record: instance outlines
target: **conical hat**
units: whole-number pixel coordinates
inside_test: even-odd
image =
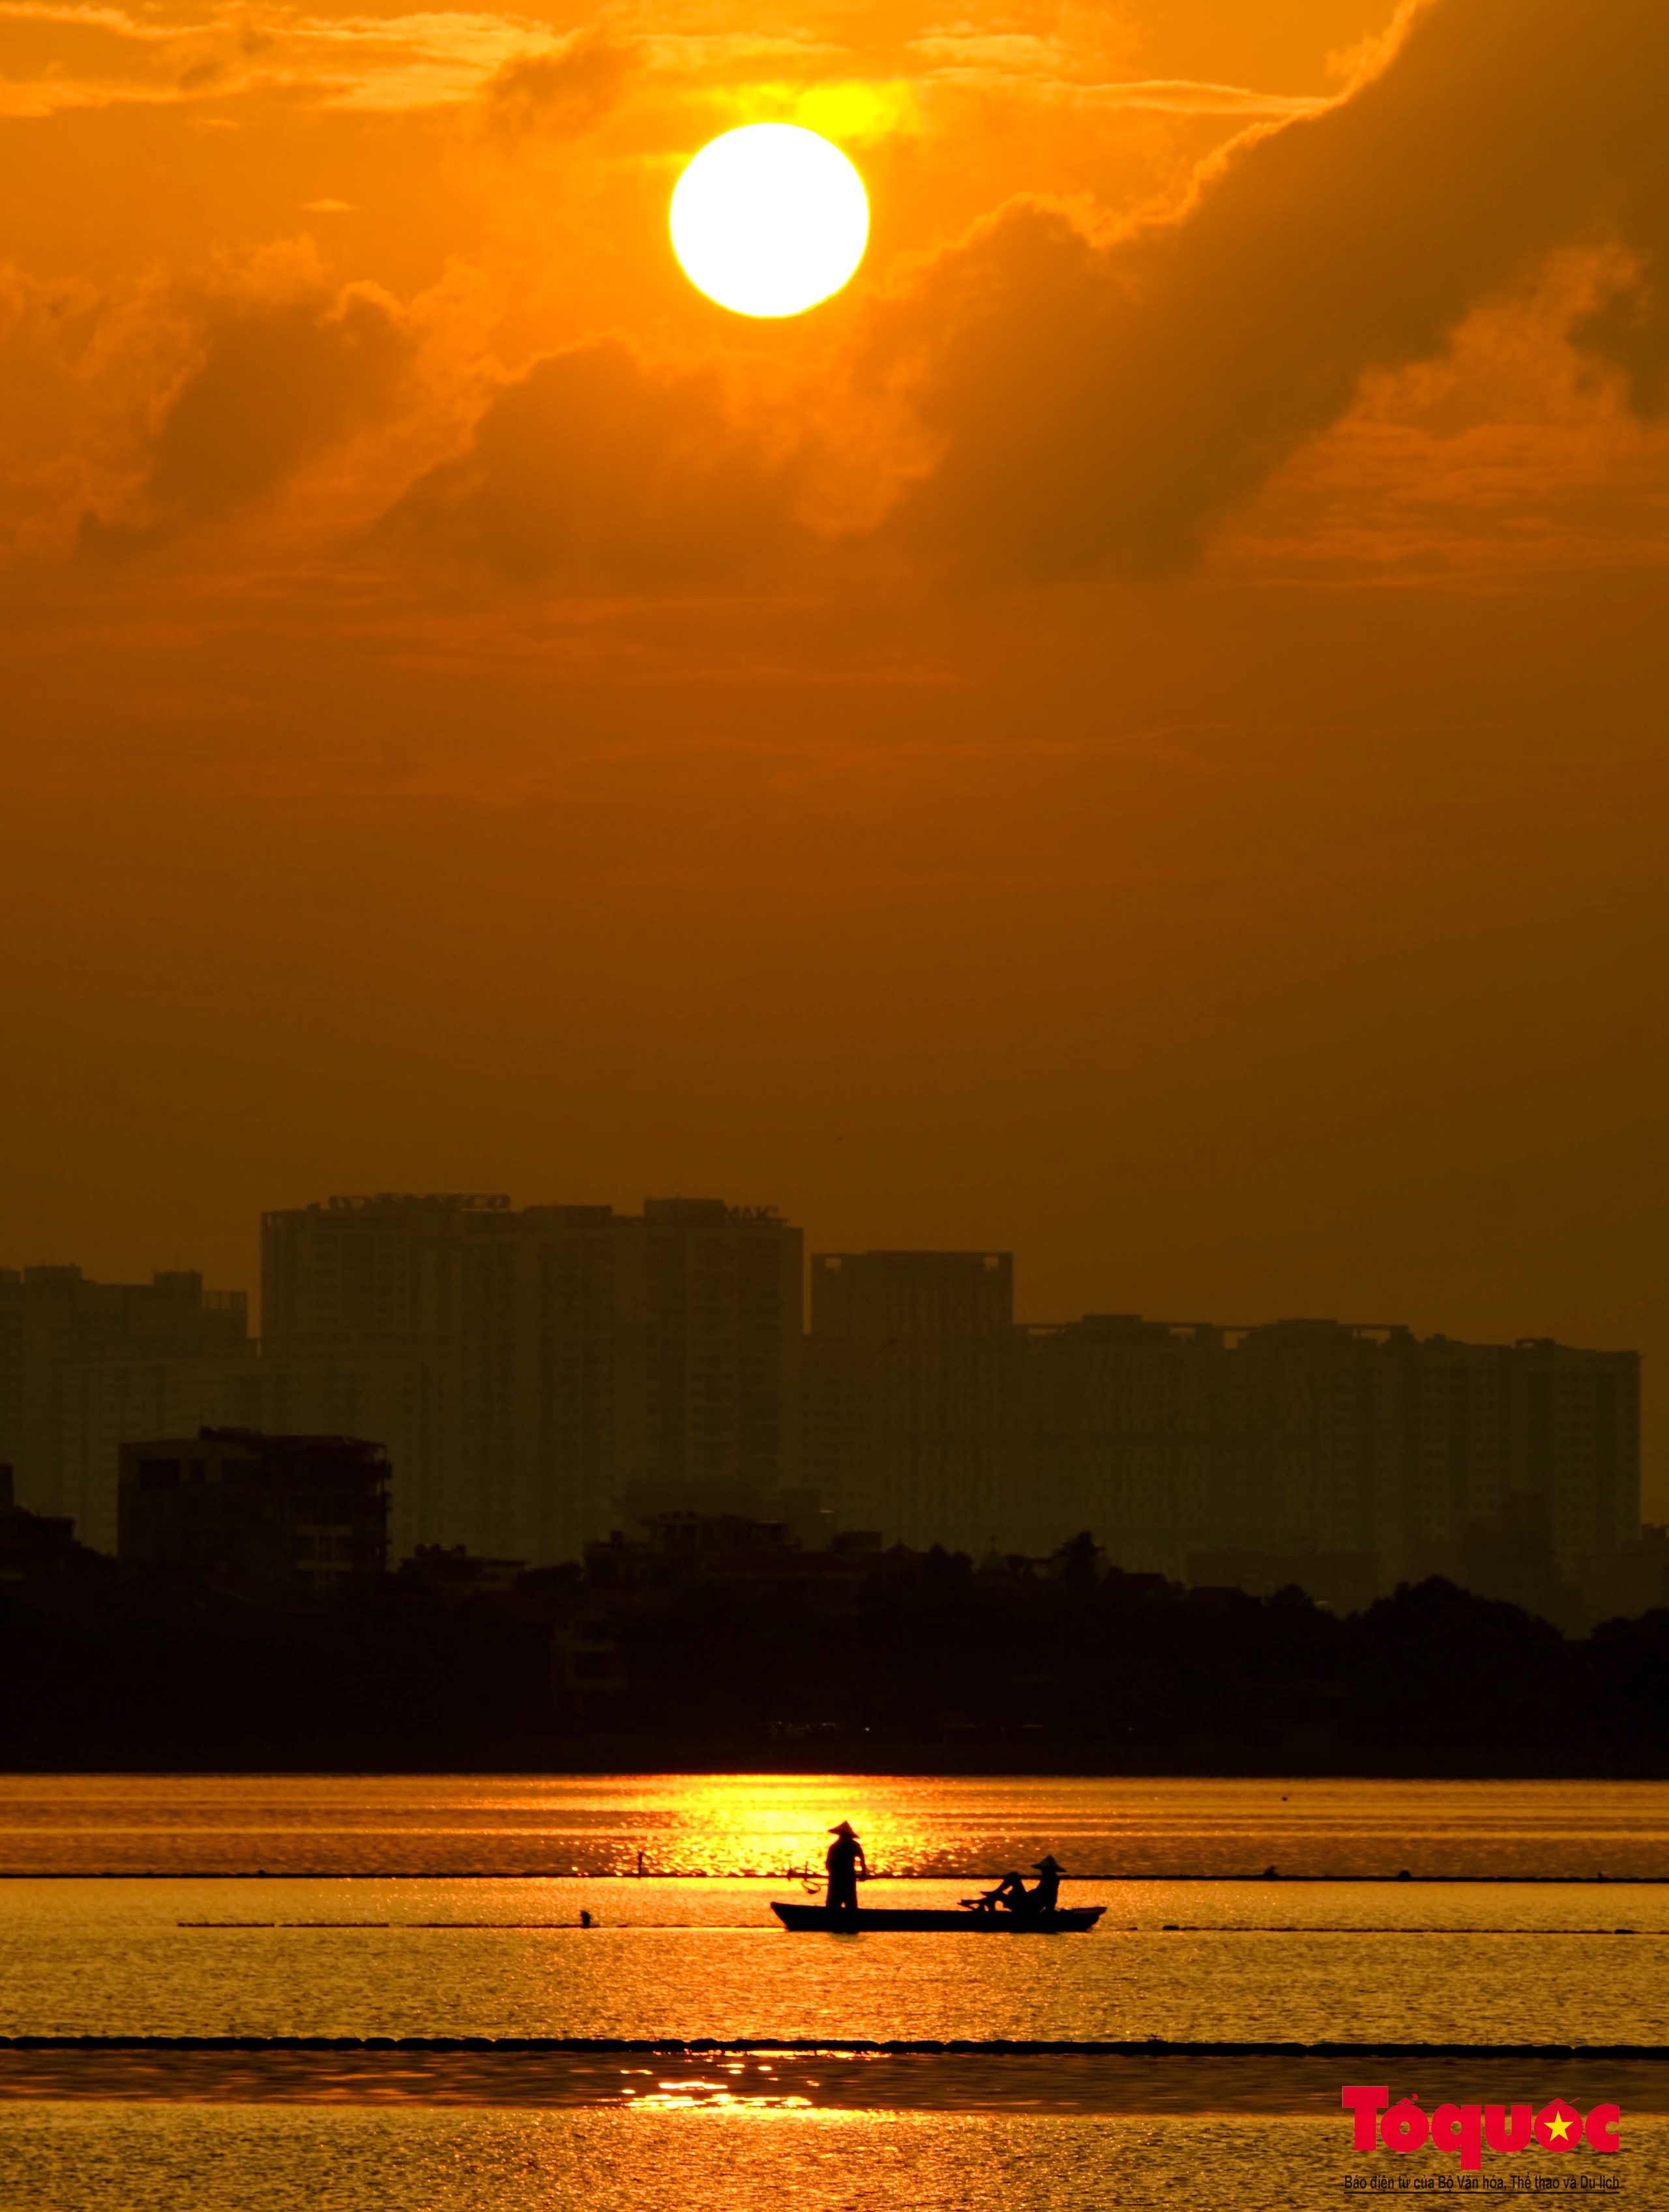
[[[836,1835],[844,1835],[855,1838],[855,1832],[848,1822],[843,1821],[828,1832]]]
[[[1057,1862],[1052,1855],[1046,1854],[1044,1859],[1035,1863],[1035,1870],[1046,1874],[1050,1873],[1063,1873],[1066,1870]]]

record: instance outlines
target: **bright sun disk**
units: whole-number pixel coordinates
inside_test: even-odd
[[[858,172],[842,152],[816,132],[785,124],[756,124],[734,129],[707,145],[686,167],[671,198],[671,226],[674,251],[689,277],[708,296],[737,313],[759,317],[796,315],[839,290],[853,275],[865,251],[868,228],[868,203]]]

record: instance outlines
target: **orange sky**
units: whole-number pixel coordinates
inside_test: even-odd
[[[185,1262],[251,1284],[257,1210],[347,1189],[504,1188],[529,1201],[695,1191],[781,1204],[816,1244],[1011,1245],[1028,1318],[1101,1309],[1239,1320],[1320,1313],[1669,1352],[1665,852],[1669,355],[1669,14],[1659,0],[1429,0],[1397,34],[1383,0],[1169,0],[984,14],[877,6],[427,13],[0,2],[0,557],[3,557],[0,1261],[75,1259],[104,1274]],[[807,121],[848,149],[871,189],[871,252],[838,300],[781,325],[738,320],[692,291],[667,249],[665,205],[683,162],[719,129],[761,118]],[[1655,1511],[1669,1510],[1649,1369]]]

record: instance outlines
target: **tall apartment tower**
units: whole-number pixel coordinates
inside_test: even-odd
[[[264,1217],[265,1348],[275,1371],[288,1377],[288,1425],[373,1436],[388,1446],[397,1556],[420,1542],[462,1543],[478,1553],[547,1564],[572,1557],[616,1520],[625,1491],[646,1485],[778,1486],[792,1478],[797,1456],[802,1309],[800,1235],[773,1212],[705,1200],[650,1200],[635,1217],[601,1206],[513,1206],[505,1197],[444,1194],[343,1199]]]
[[[812,1256],[804,1477],[833,1507],[839,1525],[877,1529],[885,1540],[923,1547],[937,1543],[976,1552],[1022,1540],[1028,1511],[1013,1459],[1015,1351],[1011,1255],[1000,1252],[871,1251]]]
[[[1229,1498],[1236,1541],[1251,1548],[1375,1555],[1381,1589],[1435,1573],[1471,1582],[1479,1537],[1535,1522],[1545,1529],[1552,1571],[1575,1585],[1596,1561],[1619,1554],[1640,1533],[1638,1355],[1578,1349],[1534,1339],[1498,1346],[1417,1336],[1407,1328],[1286,1321],[1241,1334],[1233,1360]]]
[[[467,1280],[480,1274],[473,1256],[513,1218],[507,1196],[445,1194],[345,1197],[262,1217],[262,1348],[276,1412],[266,1426],[296,1433],[337,1433],[373,1438],[385,1445],[391,1465],[391,1528],[397,1556],[422,1541],[462,1542],[469,1515],[463,1493]],[[472,1526],[473,1548],[487,1549]]]
[[[1540,1541],[1546,1579],[1573,1587],[1636,1543],[1640,1531],[1638,1356],[1575,1349],[1533,1339],[1502,1346],[1419,1338],[1404,1327],[1294,1319],[1253,1328],[1215,1328],[1091,1316],[1077,1324],[1024,1329],[1022,1434],[1035,1550],[1087,1527],[1120,1565],[1178,1577],[1372,1593],[1436,1573],[1483,1588],[1481,1561]]]
[[[1555,1567],[1565,1583],[1577,1582],[1594,1562],[1621,1555],[1640,1535],[1640,1389],[1638,1354],[1579,1349],[1535,1338],[1502,1346],[1462,1344],[1441,1336],[1418,1341],[1408,1362],[1405,1482],[1401,1519],[1386,1528],[1386,1550],[1404,1577],[1435,1572],[1466,1577],[1470,1540],[1524,1519],[1525,1501],[1537,1501]]]
[[[205,1291],[201,1273],[181,1270],[157,1273],[148,1284],[98,1283],[74,1265],[0,1270],[0,1461],[14,1464],[19,1503],[34,1512],[73,1518],[78,1540],[112,1553],[117,1546],[118,1450],[123,1439],[192,1421],[237,1417],[240,1388],[256,1367],[243,1292]]]
[[[650,1199],[631,1231],[641,1240],[646,1323],[646,1413],[644,1467],[650,1483],[700,1487],[791,1488],[798,1474],[804,1321],[802,1236],[768,1209],[730,1207],[717,1200]]]
[[[1526,1488],[1547,1498],[1555,1559],[1566,1569],[1638,1541],[1641,1530],[1639,1355],[1632,1352],[1603,1352],[1563,1346],[1550,1340],[1525,1339],[1515,1345],[1521,1379]]]
[[[1090,1315],[1074,1323],[1028,1326],[1017,1331],[1021,1442],[1027,1509],[1023,1549],[1045,1553],[1083,1529],[1093,1533],[1116,1565],[1127,1571],[1183,1577],[1188,1555],[1224,1514],[1227,1338],[1218,1327],[1145,1321],[1136,1315]]]
[[[1272,1553],[1372,1554],[1383,1552],[1385,1534],[1406,1484],[1406,1395],[1409,1357],[1417,1343],[1406,1328],[1314,1320],[1286,1320],[1234,1333],[1232,1355],[1225,1365],[1222,1477],[1214,1505],[1213,1543]]]

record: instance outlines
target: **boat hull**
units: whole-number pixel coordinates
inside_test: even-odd
[[[960,1910],[861,1908],[854,1914],[831,1913],[826,1905],[774,1902],[771,1910],[789,1930],[847,1933],[889,1931],[1000,1933],[1083,1932],[1093,1928],[1105,1907],[1061,1908],[1035,1916],[999,1911],[989,1913]]]

